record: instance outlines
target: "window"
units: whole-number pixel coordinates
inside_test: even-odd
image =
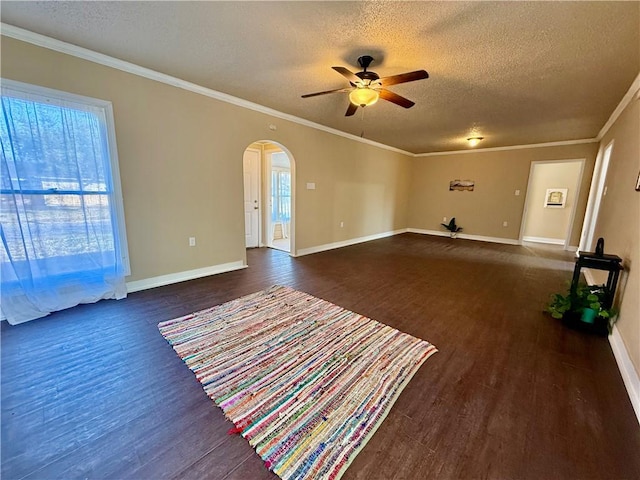
[[[271,209],[272,207],[271,217],[273,222],[280,222],[289,223],[291,215],[291,175],[289,170],[278,167],[272,167],[271,178]]]
[[[44,316],[53,311],[105,298],[121,298],[126,296],[125,276],[130,274],[111,107],[109,102],[64,93],[11,81],[3,80],[0,126],[1,169],[0,213],[2,246],[0,260],[2,279],[2,312],[12,324]]]

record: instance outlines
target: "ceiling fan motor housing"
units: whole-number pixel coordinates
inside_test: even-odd
[[[354,74],[363,80],[368,80],[372,82],[379,79],[380,78],[378,74],[374,72],[370,71],[361,71],[363,72],[358,72]]]
[[[379,75],[375,72],[367,71],[367,69],[371,63],[374,59],[370,55],[366,55],[358,58],[358,63],[363,69],[363,71],[355,73],[356,76],[363,80],[368,80],[369,84],[379,79]]]
[[[366,70],[374,59],[370,56],[369,55],[365,55],[358,58],[358,63],[366,72]]]

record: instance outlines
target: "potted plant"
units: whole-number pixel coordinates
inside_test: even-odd
[[[609,332],[611,320],[617,315],[616,309],[606,307],[608,297],[608,293],[604,286],[590,286],[585,284],[581,284],[576,287],[574,291],[569,290],[568,295],[557,294],[553,294],[546,310],[553,318],[561,319],[571,326],[577,328],[602,334],[606,334]]]
[[[442,223],[440,224],[447,229],[450,233],[451,238],[456,238],[458,232],[462,230],[462,227],[457,226],[455,221],[455,217],[452,217],[448,224]]]
[[[546,311],[551,314],[552,317],[556,319],[561,319],[570,311],[572,304],[571,299],[569,295],[564,295],[556,293],[551,296],[551,302],[547,306]]]

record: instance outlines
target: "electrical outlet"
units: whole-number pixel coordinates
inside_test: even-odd
[[[443,222],[447,222],[447,217],[443,217]]]
[[[196,238],[194,237],[189,237],[189,246],[192,247],[196,246]]]
[[[520,195],[520,191],[521,190],[517,189],[515,191],[515,196],[519,196]]]
[[[340,228],[343,228],[344,227],[344,223],[342,220],[340,223]]]
[[[507,227],[508,226],[508,222],[506,221],[503,222],[503,227]]]

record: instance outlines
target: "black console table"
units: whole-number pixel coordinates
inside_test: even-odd
[[[582,268],[588,268],[602,270],[609,272],[607,283],[605,286],[606,297],[605,308],[610,308],[613,302],[622,265],[621,266],[622,259],[616,255],[606,254],[598,255],[593,252],[579,252],[579,256],[576,261],[571,286],[571,293],[575,293]]]

